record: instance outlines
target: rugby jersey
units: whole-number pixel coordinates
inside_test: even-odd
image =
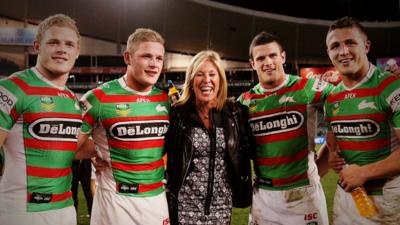
[[[248,108],[250,117],[249,121],[252,132],[256,140],[256,153],[255,167],[258,178],[258,186],[263,189],[270,190],[285,190],[303,186],[310,184],[310,178],[314,179],[311,183],[319,182],[318,172],[313,157],[314,153],[308,142],[314,139],[307,136],[314,133],[307,130],[316,128],[312,127],[307,128],[308,110],[308,105],[317,104],[325,99],[332,88],[331,84],[318,80],[301,78],[293,75],[286,75],[284,83],[276,88],[269,90],[263,89],[259,83],[249,91],[244,93],[239,97],[239,101]]]
[[[394,146],[391,142],[397,139],[390,139],[393,134],[393,128],[400,129],[400,77],[392,75],[377,68],[371,64],[370,68],[365,78],[358,84],[352,88],[347,88],[342,82],[337,85],[329,96],[325,104],[325,108],[326,118],[329,123],[329,130],[333,132],[346,163],[351,164],[363,165],[373,163],[383,159],[390,155]]]
[[[105,160],[110,163],[110,168],[105,169],[98,178],[99,187],[110,190],[122,195],[135,196],[154,196],[164,191],[164,187],[162,181],[164,178],[164,164],[162,158],[163,153],[164,137],[169,125],[169,112],[170,106],[167,94],[163,91],[154,87],[149,93],[138,93],[128,87],[123,78],[120,78],[106,83],[84,95],[81,100],[81,107],[84,112],[81,132],[86,133],[91,133],[101,156]]]
[[[22,71],[0,81],[0,129],[9,133],[3,146],[5,157],[5,169],[0,185],[0,210],[8,212],[31,212],[58,209],[73,205],[72,195],[70,190],[72,177],[71,170],[71,163],[75,156],[77,145],[77,137],[81,124],[81,113],[78,102],[73,92],[65,87],[58,87],[42,76],[35,68]]]

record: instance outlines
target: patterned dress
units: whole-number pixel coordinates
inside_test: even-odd
[[[211,148],[210,133],[204,128],[195,127],[192,131],[194,152],[192,165],[190,167],[190,172],[186,178],[180,191],[178,197],[178,220],[180,224],[230,224],[232,203],[232,195],[228,179],[227,169],[225,159],[226,145],[224,137],[223,128],[217,128],[216,143],[214,165],[214,171],[212,171],[214,177],[211,190],[212,195],[209,210],[209,214],[205,216],[206,206],[206,202],[209,176],[211,171],[209,172],[211,156]]]

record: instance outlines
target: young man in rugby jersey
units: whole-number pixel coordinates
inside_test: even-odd
[[[164,173],[164,164],[162,159],[164,139],[169,123],[169,103],[167,94],[161,90],[153,87],[158,79],[163,67],[164,51],[164,41],[160,34],[150,29],[137,29],[128,39],[124,59],[127,66],[127,72],[121,78],[108,82],[95,89],[88,92],[81,98],[81,106],[83,113],[83,121],[80,138],[80,143],[87,139],[91,134],[98,150],[98,156],[110,165],[97,174],[98,185],[94,199],[91,220],[91,225],[134,224],[138,225],[149,224],[169,224],[169,218],[166,197],[163,183]]]
[[[281,44],[276,36],[262,31],[253,40],[250,46],[250,62],[253,68],[257,73],[260,83],[239,97],[239,101],[248,108],[250,118],[249,122],[256,142],[254,165],[256,174],[256,181],[251,212],[250,224],[317,224],[321,225],[328,224],[328,218],[325,198],[314,157],[314,144],[313,140],[316,127],[315,121],[310,121],[309,114],[313,104],[321,103],[327,96],[332,86],[320,80],[303,79],[298,76],[286,74],[283,66],[286,59],[286,54]]]
[[[81,112],[75,96],[65,85],[70,71],[79,55],[80,45],[80,36],[74,20],[65,15],[57,14],[47,18],[39,24],[34,47],[38,54],[36,66],[16,73],[7,78],[0,81],[0,146],[4,148],[5,160],[5,169],[0,185],[0,224],[15,225],[27,224],[34,225],[75,225],[77,220],[70,189],[72,176],[70,167],[77,148],[77,135],[81,125]]]
[[[329,126],[327,138],[328,145],[331,152],[331,159],[342,155],[341,160],[331,160],[335,169],[341,169],[345,163],[350,165],[341,171],[334,203],[334,224],[399,224],[400,218],[400,154],[398,142],[392,136],[400,137],[400,77],[391,75],[374,66],[368,59],[368,55],[371,45],[365,30],[358,21],[350,17],[345,17],[335,21],[330,27],[326,38],[327,52],[333,64],[342,75],[342,81],[332,91],[325,104],[325,110]],[[377,205],[380,214],[376,218],[368,219],[360,216],[349,192],[358,186],[363,186],[372,197]],[[337,145],[340,150],[340,154],[336,153]]]

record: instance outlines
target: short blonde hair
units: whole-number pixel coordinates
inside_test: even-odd
[[[49,29],[54,26],[61,27],[66,27],[70,28],[75,31],[76,34],[78,38],[78,46],[80,43],[80,36],[78,28],[77,28],[75,20],[68,16],[63,14],[56,14],[48,17],[39,24],[38,27],[36,35],[36,41],[40,43],[42,40],[44,33]]]
[[[189,102],[194,101],[195,95],[193,89],[193,81],[196,74],[204,62],[209,61],[213,63],[216,66],[220,80],[219,85],[219,89],[217,95],[217,102],[216,106],[217,110],[221,110],[223,107],[227,99],[227,81],[225,71],[222,65],[222,61],[218,53],[214,51],[209,50],[205,51],[202,51],[195,55],[191,61],[186,71],[186,76],[181,97],[177,103],[177,105],[183,105]]]
[[[137,28],[134,33],[131,34],[128,38],[127,42],[126,51],[131,52],[135,52],[140,43],[145,42],[157,42],[163,45],[164,45],[165,42],[162,36],[157,32],[153,30],[145,28]]]

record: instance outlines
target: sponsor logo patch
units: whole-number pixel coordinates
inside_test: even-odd
[[[10,92],[6,89],[4,87],[0,86],[0,110],[9,115],[12,109],[15,105],[17,101],[17,98]]]
[[[168,111],[166,107],[167,106],[163,106],[160,104],[159,103],[156,107],[156,111],[159,112],[164,112],[168,113]]]
[[[79,102],[80,109],[82,110],[82,116],[84,116],[92,107],[92,105],[88,102],[86,98],[82,98]]]
[[[109,129],[109,131],[112,137],[118,140],[125,141],[133,141],[152,140],[163,139],[165,134],[168,130],[169,120],[153,120],[151,121],[128,121],[118,122],[112,125]]]
[[[335,115],[338,113],[339,113],[340,107],[340,103],[339,102],[335,102],[333,105],[332,114]]]
[[[280,105],[281,104],[286,103],[295,103],[295,99],[294,101],[293,96],[287,96],[283,95],[279,100]]]
[[[312,213],[309,213],[304,215],[304,220],[306,221],[310,220],[314,220],[318,219],[318,213],[316,212]],[[317,224],[317,222],[313,221],[306,224],[315,224],[313,223]]]
[[[77,119],[55,118],[43,118],[35,121],[29,125],[28,130],[30,135],[39,140],[56,141],[77,141],[77,135],[79,131],[81,124],[81,120]]]
[[[318,222],[314,221],[310,221],[312,222],[308,222],[307,225],[318,225]]]
[[[31,197],[29,201],[31,203],[49,203],[52,199],[52,194],[42,193],[34,193],[36,192],[32,193]]]
[[[324,81],[320,79],[317,79],[314,83],[312,87],[312,90],[318,92],[320,92],[324,90],[327,85],[327,82]]]
[[[116,112],[118,115],[122,116],[126,116],[131,112],[131,108],[129,104],[125,103],[118,103],[120,104],[115,104]]]
[[[339,120],[331,122],[331,124],[332,130],[336,137],[343,138],[368,138],[376,136],[380,131],[380,129],[379,124],[372,120],[368,119],[361,119],[359,120],[353,120],[349,121],[343,120]]]
[[[304,116],[300,112],[296,111],[289,111],[287,112],[271,114],[253,118],[249,120],[253,135],[256,136],[262,136],[286,132],[298,129],[303,125],[304,121]]]
[[[138,193],[139,187],[139,185],[137,184],[130,184],[118,183],[118,184],[117,188],[119,193]]]
[[[368,101],[364,100],[358,105],[358,109],[360,110],[369,108],[370,109],[377,109],[377,107],[376,107],[374,102],[370,101],[372,102],[366,102]]]
[[[388,104],[389,104],[393,112],[395,112],[400,111],[400,88],[396,90],[386,99],[386,100]]]
[[[40,103],[41,101],[40,105],[43,110],[48,111],[53,111],[55,109],[56,105],[55,106],[54,99],[50,96],[43,96],[41,97],[40,98]]]

